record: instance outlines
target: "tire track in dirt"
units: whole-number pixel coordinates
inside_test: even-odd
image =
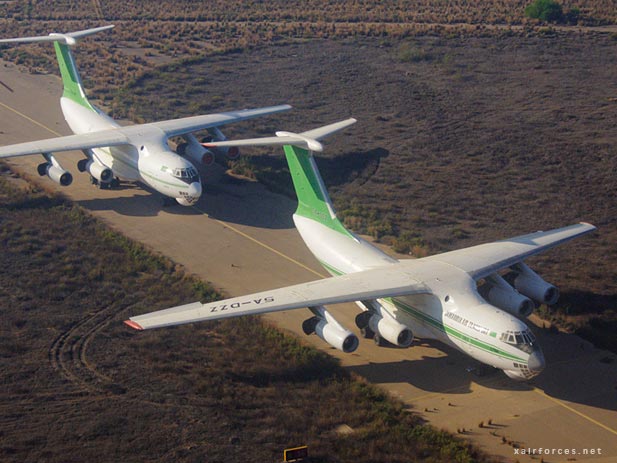
[[[99,19],[104,19],[104,16],[101,5],[100,0],[93,0],[93,7]]]
[[[129,388],[116,382],[88,360],[87,351],[96,336],[111,323],[115,321],[116,316],[127,310],[134,302],[125,302],[120,306],[112,306],[84,318],[78,321],[65,331],[57,336],[48,350],[49,361],[53,369],[75,386],[76,390],[72,392],[65,392],[62,396],[54,395],[54,403],[60,407],[72,402],[112,399],[151,405],[157,407],[169,408],[180,407],[193,407],[189,404],[183,405],[175,403],[160,402],[146,397],[147,392],[136,388]],[[18,401],[23,404],[29,402],[22,399]],[[38,401],[34,399],[33,404]]]
[[[87,350],[93,338],[112,321],[115,316],[126,309],[125,305],[121,307],[112,306],[89,316],[75,323],[67,330],[56,337],[49,349],[48,354],[50,363],[53,369],[58,372],[68,381],[72,383],[80,390],[99,395],[117,395],[125,392],[125,388],[117,384],[108,376],[103,373],[94,365],[87,360]]]

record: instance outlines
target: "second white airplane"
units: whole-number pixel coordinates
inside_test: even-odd
[[[61,107],[66,121],[74,135],[60,137],[0,147],[0,158],[13,157],[41,153],[45,161],[38,166],[38,173],[49,178],[63,186],[72,184],[72,175],[62,166],[53,153],[65,151],[82,150],[85,156],[78,164],[79,171],[90,173],[93,182],[103,188],[116,186],[119,179],[141,182],[168,198],[173,198],[181,205],[190,206],[196,203],[202,192],[202,185],[197,171],[191,162],[172,151],[168,143],[169,138],[179,136],[184,137],[180,152],[199,164],[210,164],[214,158],[213,154],[201,145],[192,133],[207,129],[217,141],[225,138],[218,126],[287,110],[291,107],[286,105],[197,116],[122,127],[87,99],[70,47],[80,38],[115,27],[111,25],[66,34],[52,33],[47,36],[28,37],[0,40],[0,43],[39,42],[54,42],[64,88],[61,100]]]
[[[198,302],[133,317],[125,323],[138,330],[231,317],[309,307],[314,315],[302,324],[305,334],[314,333],[332,346],[345,352],[354,352],[359,342],[357,336],[342,326],[324,305],[354,301],[363,310],[356,318],[356,323],[366,337],[373,337],[379,346],[387,342],[400,347],[411,347],[414,336],[438,340],[465,353],[478,361],[502,370],[514,380],[530,380],[544,369],[545,359],[534,335],[523,320],[534,307],[532,299],[540,303],[554,304],[558,297],[558,289],[545,281],[523,262],[527,258],[594,230],[593,224],[581,223],[549,231],[535,233],[418,259],[396,260],[347,230],[337,217],[311,152],[323,150],[319,139],[356,122],[352,119],[299,134],[278,132],[276,137],[221,143],[215,145],[283,144],[299,203],[293,220],[307,246],[332,277],[306,283],[205,304]],[[506,271],[511,285],[502,276]]]

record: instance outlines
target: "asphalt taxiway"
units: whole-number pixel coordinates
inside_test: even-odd
[[[311,314],[306,309],[269,315],[268,320],[339,358],[344,366],[383,387],[432,424],[471,439],[489,453],[502,456],[511,461],[592,461],[597,463],[617,461],[617,356],[594,348],[576,336],[539,333],[548,363],[546,371],[529,383],[515,383],[498,371],[480,375],[474,362],[464,355],[440,345],[417,341],[410,349],[380,348],[365,340],[354,354],[347,355],[330,348],[315,336],[307,337],[301,333],[301,322]],[[36,167],[43,159],[39,156],[15,157],[7,163],[46,189],[58,191],[86,208],[113,228],[180,263],[189,271],[212,283],[229,297],[324,277],[326,273],[307,250],[293,226],[291,215],[295,209],[295,201],[270,193],[257,183],[230,179],[217,166],[205,172],[205,192],[195,208],[163,208],[159,197],[137,186],[125,185],[114,191],[92,188],[87,175],[77,173],[76,162],[83,156],[77,152],[57,155],[61,163],[74,173],[74,182],[69,188],[61,188],[48,179],[38,177]],[[60,80],[53,76],[29,75],[11,64],[0,62],[0,146],[70,133],[63,119],[58,102],[61,91]],[[348,304],[332,308],[338,319],[353,330],[356,306]]]

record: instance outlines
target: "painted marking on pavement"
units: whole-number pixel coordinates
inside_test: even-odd
[[[16,114],[32,123],[48,131],[57,136],[62,136],[61,134],[39,122],[33,119],[14,108],[11,107],[1,102],[0,101],[0,106],[1,106],[10,111]]]
[[[542,396],[550,400],[560,406],[579,416],[588,421],[613,434],[617,436],[617,430],[613,429],[606,425],[577,410],[563,402],[555,398],[550,396],[543,391],[537,388],[534,388],[533,391]]]

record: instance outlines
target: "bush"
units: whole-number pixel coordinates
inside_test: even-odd
[[[536,0],[535,2],[527,6],[525,10],[525,15],[530,18],[551,22],[562,22],[564,17],[562,6],[553,0]]]

